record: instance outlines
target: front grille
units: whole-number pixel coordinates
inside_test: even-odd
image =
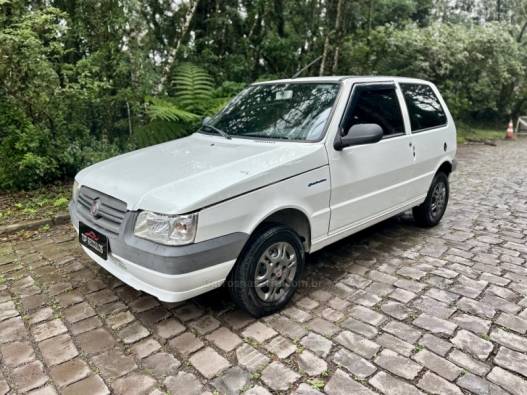
[[[78,199],[78,211],[84,218],[97,225],[105,230],[114,234],[119,234],[127,211],[126,203],[113,197],[87,187],[82,186],[79,192]],[[100,206],[97,217],[95,217],[90,213],[90,209],[95,199],[100,199]]]

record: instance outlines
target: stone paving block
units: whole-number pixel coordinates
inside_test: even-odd
[[[295,322],[283,316],[278,317],[273,319],[269,322],[269,326],[276,331],[282,335],[291,339],[296,340],[301,339],[307,333],[306,329]]]
[[[120,328],[126,325],[131,322],[135,319],[133,315],[130,311],[123,311],[116,313],[106,318],[106,321],[111,328],[115,330]]]
[[[18,390],[22,392],[26,392],[41,386],[47,382],[48,378],[44,370],[43,364],[39,361],[34,361],[32,362],[14,369],[12,373],[13,379],[15,383]]]
[[[508,394],[504,390],[497,386],[482,378],[470,373],[467,373],[459,378],[456,382],[458,386],[475,394],[503,395]]]
[[[157,299],[150,295],[145,295],[140,297],[133,300],[129,305],[132,311],[136,313],[140,313],[146,311],[155,307],[159,306],[159,303]]]
[[[389,334],[384,333],[376,338],[375,342],[382,346],[398,353],[407,357],[411,355],[414,350],[415,346],[412,345],[406,342],[401,340],[394,336]]]
[[[11,368],[13,368],[20,365],[35,360],[35,354],[33,348],[31,344],[27,342],[13,342],[5,344],[0,347],[0,351],[2,358],[0,358],[1,363]]]
[[[120,331],[118,335],[122,340],[126,344],[131,344],[136,342],[150,335],[150,332],[142,325],[138,322],[134,322]]]
[[[319,306],[319,302],[308,297],[304,297],[295,302],[297,303],[296,304],[300,309],[309,311],[314,309]]]
[[[487,377],[490,381],[496,384],[505,389],[511,393],[515,395],[523,395],[527,393],[527,381],[499,367],[494,367]]]
[[[325,309],[321,312],[322,318],[323,318],[331,322],[337,322],[341,320],[345,317],[344,313],[340,312],[329,307]]]
[[[341,370],[337,369],[325,386],[324,391],[329,395],[347,395],[351,394],[370,395],[376,394],[363,385],[354,380],[348,375]]]
[[[302,323],[309,321],[312,317],[312,315],[294,306],[289,306],[283,310],[283,314],[295,321]]]
[[[301,372],[305,372],[308,376],[317,376],[321,374],[327,370],[327,363],[322,359],[318,357],[314,354],[308,350],[304,350],[299,354],[297,355],[297,359],[298,367]]]
[[[419,395],[424,394],[414,386],[394,377],[386,372],[380,371],[374,376],[369,380],[369,383],[378,390],[384,394],[391,395]]]
[[[96,314],[95,310],[87,303],[83,302],[70,307],[64,310],[64,317],[67,322],[72,323],[88,318]]]
[[[110,393],[107,386],[104,382],[100,377],[96,375],[92,375],[65,388],[62,393],[65,395],[78,395],[82,394],[99,395],[106,395]]]
[[[468,313],[480,316],[485,319],[491,319],[495,316],[496,312],[495,308],[487,304],[482,303],[478,301],[466,297],[462,297],[456,304],[459,309]]]
[[[343,348],[341,348],[334,354],[333,358],[333,362],[338,365],[342,367],[348,371],[356,377],[363,379],[373,374],[377,369],[372,363],[354,353]]]
[[[413,301],[412,306],[431,316],[447,320],[456,310],[455,308],[449,308],[447,304],[431,298],[426,296],[421,296]],[[398,319],[404,319],[405,317]]]
[[[27,331],[21,318],[19,317],[14,317],[0,322],[0,344],[11,342],[15,340],[19,340],[23,339],[27,337]]]
[[[143,368],[148,369],[153,375],[160,376],[167,376],[176,374],[177,371],[181,364],[179,360],[177,359],[171,354],[164,352],[158,352],[147,357],[143,359],[142,364]]]
[[[142,394],[147,394],[151,391],[156,384],[156,380],[150,376],[143,374],[134,374],[118,379],[112,383],[112,392],[117,395]]]
[[[206,347],[206,348],[192,355],[189,360],[192,365],[204,376],[209,379],[217,375],[224,370],[230,366],[229,362],[210,347]]]
[[[453,346],[450,342],[447,341],[427,333],[423,335],[421,339],[419,339],[419,345],[423,346],[437,354],[443,356],[445,356],[448,352]]]
[[[197,320],[190,323],[189,326],[195,330],[199,335],[204,335],[211,332],[216,329],[220,326],[220,322],[211,316],[207,315],[202,317]]]
[[[335,341],[350,350],[360,355],[369,359],[373,357],[381,347],[379,345],[359,335],[353,333],[349,331],[342,331],[339,335],[335,337]]]
[[[231,368],[226,371],[219,377],[212,381],[212,384],[220,394],[238,394],[242,392],[250,381],[250,375],[247,371],[237,366]]]
[[[185,327],[177,320],[173,319],[169,319],[162,321],[156,325],[155,331],[158,336],[164,339],[169,339],[178,335],[185,331]]]
[[[485,360],[493,350],[493,344],[489,341],[485,340],[480,337],[475,335],[468,331],[464,330],[459,330],[454,338],[451,339],[451,342],[458,348],[481,360]]]
[[[252,372],[257,371],[263,368],[270,362],[269,358],[248,344],[244,343],[236,351],[236,355],[238,364]]]
[[[453,381],[464,372],[458,367],[454,364],[443,358],[427,350],[422,350],[413,356],[414,360],[437,374],[450,381]]]
[[[400,288],[397,288],[387,296],[398,301],[402,303],[407,303],[417,297],[417,295],[413,292],[405,290]]]
[[[261,380],[268,386],[272,389],[278,391],[285,391],[289,389],[294,382],[300,378],[300,375],[291,370],[281,363],[275,361],[268,366],[262,371]]]
[[[527,333],[527,319],[524,319],[512,314],[505,313],[501,313],[498,317],[495,322],[499,325],[524,335]]]
[[[203,391],[203,386],[197,378],[191,373],[181,371],[175,376],[171,376],[167,378],[164,382],[164,384],[170,392],[170,393],[175,394],[181,393],[187,395],[201,395]]]
[[[96,316],[94,316],[75,323],[70,326],[70,331],[72,335],[77,335],[93,330],[103,326],[102,321]]]
[[[284,359],[288,357],[292,354],[297,350],[296,346],[290,341],[280,335],[273,338],[269,343],[264,346],[268,351],[277,355],[280,359]]]
[[[422,313],[417,319],[413,321],[413,324],[419,327],[427,330],[435,334],[447,335],[448,336],[452,335],[457,326],[451,322],[435,317]]]
[[[378,326],[382,324],[386,320],[385,316],[370,309],[366,307],[360,306],[355,306],[349,310],[349,315],[352,317],[371,325]]]
[[[53,310],[49,307],[45,307],[39,310],[38,310],[30,315],[30,317],[29,321],[30,325],[34,325],[47,320],[51,319],[53,316]]]
[[[108,350],[114,346],[116,342],[111,333],[104,328],[100,328],[82,334],[77,337],[77,340],[81,350],[89,354],[93,354]]]
[[[56,337],[42,341],[39,345],[40,350],[45,361],[48,366],[53,366],[69,360],[75,357],[79,354],[77,349],[68,334],[63,334]]]
[[[137,358],[142,359],[146,357],[159,350],[161,346],[158,341],[151,337],[150,337],[136,343],[131,346],[130,349],[136,356]]]
[[[461,367],[477,375],[482,376],[486,374],[490,369],[488,365],[473,358],[471,356],[456,349],[449,354],[448,359],[456,364]]]
[[[455,385],[442,378],[435,374],[427,371],[419,381],[417,385],[418,387],[431,394],[443,395],[446,394],[459,395],[463,395],[463,392]]]
[[[32,328],[31,332],[35,341],[39,342],[41,341],[55,336],[66,332],[67,328],[59,318],[54,320],[45,322],[37,325]]]
[[[243,337],[248,337],[253,339],[260,343],[262,343],[276,335],[278,333],[270,327],[260,322],[256,322],[246,328],[242,333]]]
[[[390,321],[383,327],[383,331],[387,332],[401,339],[410,343],[415,343],[421,337],[422,333],[416,329],[406,324],[396,321]]]
[[[300,342],[303,346],[309,349],[318,355],[324,358],[328,355],[330,351],[333,344],[331,341],[324,337],[315,333],[310,333],[304,337]]]
[[[518,335],[511,332],[506,331],[500,328],[496,328],[490,332],[490,339],[493,341],[511,349],[521,352],[527,352],[527,338]]]
[[[387,349],[382,350],[374,360],[377,365],[385,369],[394,374],[409,380],[413,380],[422,369],[422,367],[409,359]]]
[[[318,317],[307,323],[307,328],[322,335],[327,337],[331,337],[340,330],[335,324]]]
[[[494,358],[494,363],[500,366],[509,370],[520,374],[527,377],[527,355],[509,349],[505,347],[500,347],[497,354]]]
[[[59,365],[55,366],[50,369],[50,374],[56,385],[60,387],[63,387],[80,380],[90,375],[91,371],[90,367],[83,360],[79,358],[74,359]]]
[[[301,383],[298,387],[293,394],[294,395],[322,395],[322,393],[311,386],[305,383]],[[261,394],[251,393],[253,395],[264,395],[270,394],[266,389],[265,391],[267,392],[262,392]],[[249,392],[244,393],[249,395]]]
[[[472,315],[465,314],[461,314],[451,319],[452,321],[462,328],[466,329],[475,333],[479,335],[487,335],[491,325],[491,321],[480,318]]]
[[[228,329],[224,327],[217,328],[218,329],[206,336],[207,340],[211,341],[218,347],[224,351],[229,352],[233,350],[242,343],[242,339],[237,335]]]
[[[182,334],[169,341],[169,346],[176,351],[184,355],[188,355],[198,350],[203,347],[204,343],[191,332],[186,332]]]
[[[371,339],[378,334],[378,329],[371,325],[364,323],[353,318],[348,318],[339,324],[341,327],[352,331],[364,336],[365,337]]]
[[[100,373],[104,378],[113,379],[120,377],[132,371],[137,368],[137,366],[132,358],[124,355],[121,351],[115,350],[110,350],[92,358],[93,363],[98,369]]]

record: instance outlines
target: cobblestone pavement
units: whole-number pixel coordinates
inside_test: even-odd
[[[166,305],[147,295],[139,293],[104,272],[82,254],[70,226],[58,226],[37,239],[0,243],[0,394],[15,392],[80,394],[127,393],[148,393],[199,394],[204,392],[261,394],[288,392],[299,394],[415,394],[419,393],[446,394],[527,394],[527,140],[490,146],[463,146],[459,152],[460,168],[452,177],[452,199],[442,225],[428,231],[415,227],[407,215],[394,219],[342,241],[310,257],[304,285],[286,311],[255,321],[234,308],[222,289],[182,304]]]

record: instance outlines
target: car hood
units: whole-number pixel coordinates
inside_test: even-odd
[[[188,137],[135,151],[100,162],[81,171],[76,178],[79,183],[126,202],[128,210],[144,209],[167,214],[180,214],[187,213],[248,192],[327,164],[327,157],[324,145],[320,143],[304,143],[241,139],[235,138],[228,140],[222,137],[197,133]]]

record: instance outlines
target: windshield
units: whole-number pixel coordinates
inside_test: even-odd
[[[239,95],[221,112],[209,124],[233,137],[238,137],[283,139],[299,141],[318,141],[323,137],[324,129],[340,86],[334,83],[295,83],[293,84],[266,84],[251,86]]]

